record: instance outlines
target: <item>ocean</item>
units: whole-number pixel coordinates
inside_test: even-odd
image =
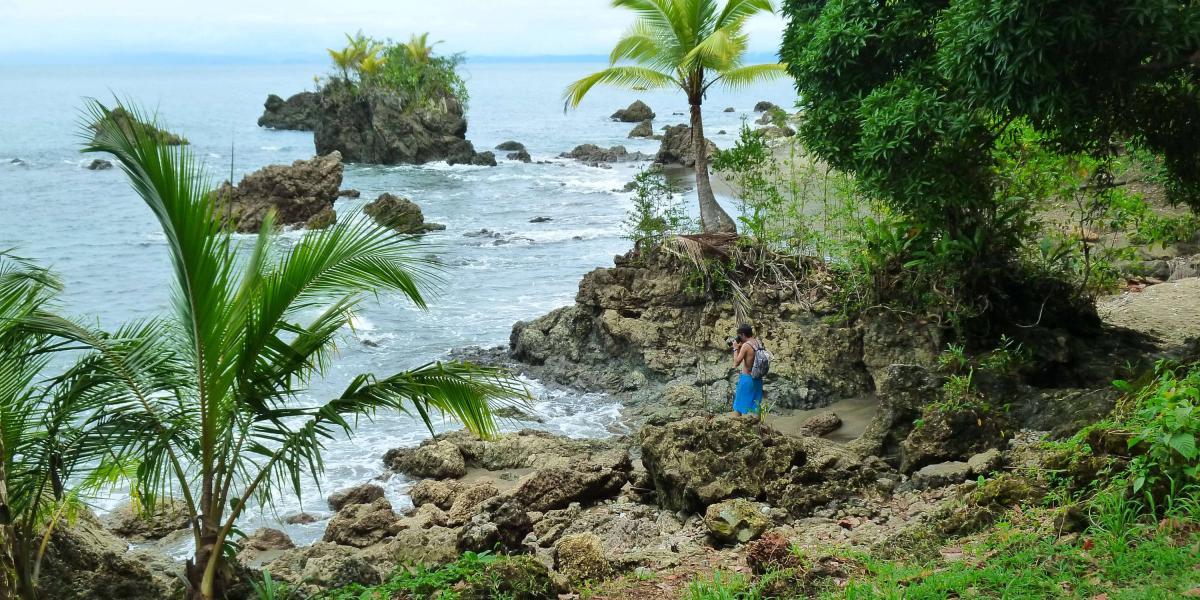
[[[513,324],[572,303],[580,277],[631,247],[620,228],[631,199],[619,189],[649,163],[620,163],[607,170],[555,157],[579,144],[618,145],[653,155],[659,142],[626,139],[633,124],[610,122],[609,114],[641,98],[658,113],[655,128],[687,121],[687,101],[678,93],[595,88],[579,109],[564,112],[560,93],[569,82],[605,66],[601,62],[477,63],[464,66],[470,95],[468,137],[481,152],[509,139],[525,143],[535,163],[508,162],[498,150],[498,167],[346,165],[343,187],[360,190],[361,199],[339,199],[336,209],[342,219],[385,191],[411,198],[423,208],[427,221],[445,224],[448,229],[424,236],[430,253],[446,266],[442,284],[425,312],[399,298],[384,296],[364,307],[353,331],[347,331],[329,375],[306,392],[312,402],[343,388],[353,375],[364,372],[387,374],[443,358],[456,348],[505,345]],[[81,111],[88,96],[110,104],[116,97],[155,113],[165,128],[188,138],[214,180],[236,179],[263,166],[310,158],[314,152],[311,133],[267,130],[255,126],[267,94],[285,96],[314,87],[314,77],[329,71],[325,65],[157,66],[0,67],[0,246],[54,269],[65,282],[62,311],[109,327],[169,311],[171,277],[164,239],[148,209],[132,191],[120,170],[90,171],[83,167],[96,156],[79,154]],[[282,528],[300,545],[319,539],[326,524],[280,525],[279,518],[302,510],[321,517],[331,516],[323,499],[331,492],[385,475],[380,458],[388,449],[418,444],[429,432],[404,414],[381,414],[374,422],[360,424],[353,439],[330,443],[322,480],[306,482],[302,497],[282,497],[274,512],[255,511],[243,519],[243,532],[262,526]],[[600,437],[623,433],[619,405],[605,396],[547,389],[535,381],[526,381],[546,422],[536,427],[576,437]],[[705,103],[706,134],[720,147],[729,147],[757,100],[790,106],[795,95],[789,81],[782,80],[735,92],[713,89]],[[412,482],[400,475],[382,482],[398,510],[410,505],[405,493]],[[92,502],[101,513],[129,499],[118,489]],[[190,552],[190,540],[179,540],[171,551],[180,557]],[[304,234],[287,231],[284,242]],[[726,197],[722,201],[731,212],[736,204]]]

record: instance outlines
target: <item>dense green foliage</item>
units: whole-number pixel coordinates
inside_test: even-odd
[[[744,65],[749,39],[743,28],[747,19],[757,14],[775,12],[772,0],[726,0],[722,6],[717,0],[612,0],[612,6],[631,10],[639,17],[612,50],[608,67],[571,83],[564,92],[566,107],[578,106],[591,89],[600,84],[646,89],[678,89],[686,95],[690,106],[690,124],[693,143],[701,226],[705,232],[737,232],[736,224],[716,201],[710,181],[701,107],[708,90],[715,85],[736,89],[785,74],[783,64]]]
[[[529,556],[510,556],[465,552],[457,561],[434,567],[400,568],[386,583],[371,587],[353,585],[320,595],[320,600],[389,600],[393,598],[437,598],[441,600],[536,600],[557,597],[558,590],[545,567]]]
[[[359,32],[354,36],[347,35],[347,46],[340,50],[328,50],[337,71],[329,80],[333,88],[359,94],[379,89],[402,95],[409,107],[441,107],[450,98],[455,99],[465,108],[469,98],[466,82],[457,71],[463,60],[461,53],[444,56],[434,55],[433,48],[439,42],[429,43],[427,33],[412,36],[407,43],[375,40]]]
[[[1046,200],[1073,199],[1082,218],[1094,220],[1121,202],[1114,173],[1130,148],[1140,147],[1162,156],[1146,164],[1165,166],[1165,183],[1173,198],[1200,205],[1193,193],[1200,162],[1200,101],[1195,84],[1194,54],[1200,47],[1199,8],[1184,2],[1029,2],[1021,0],[905,1],[882,3],[860,0],[789,0],[783,9],[789,20],[781,52],[801,94],[803,114],[798,131],[804,147],[834,168],[851,174],[864,193],[888,208],[866,231],[873,277],[905,284],[893,290],[900,303],[916,307],[940,305],[961,322],[985,329],[992,323],[1030,322],[1057,303],[1111,283],[1112,272],[1098,274],[1112,259],[1094,254],[1083,228],[1054,240],[1034,218]],[[1071,274],[1074,293],[1056,283]],[[1068,305],[1060,320],[1070,322]]]

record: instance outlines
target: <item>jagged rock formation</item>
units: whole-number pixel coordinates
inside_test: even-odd
[[[654,136],[654,131],[651,120],[647,120],[641,122],[632,129],[628,135],[629,138],[650,138]]]
[[[339,151],[347,162],[378,164],[420,164],[437,161],[445,161],[452,164],[491,164],[484,158],[479,158],[472,144],[466,139],[467,123],[461,103],[454,97],[442,98],[431,107],[410,105],[398,94],[378,89],[371,89],[352,93],[339,86],[329,85],[320,93],[320,105],[314,129],[314,140],[318,154]]]
[[[95,516],[86,511],[71,523],[63,523],[53,529],[38,581],[42,597],[54,600],[156,600],[180,595],[177,580],[173,580],[169,572],[177,567],[169,558],[153,556],[142,551],[129,552],[129,544],[105,530]]]
[[[614,267],[597,269],[582,278],[574,306],[564,307],[536,320],[515,324],[510,343],[511,352],[535,376],[582,389],[647,393],[656,397],[668,382],[681,382],[685,389],[694,386],[713,398],[728,397],[729,356],[726,340],[737,328],[731,301],[712,302],[704,293],[690,288],[682,275],[688,267],[665,253],[619,256]],[[933,363],[943,346],[934,327],[897,322],[883,317],[870,321],[839,323],[826,318],[838,310],[827,299],[805,304],[785,290],[765,290],[750,295],[749,313],[771,351],[787,358],[777,361],[767,382],[775,407],[820,407],[834,399],[873,392],[875,373],[896,361]]]
[[[363,211],[381,225],[392,228],[401,233],[408,234],[420,234],[445,229],[445,225],[425,222],[423,213],[418,205],[406,198],[398,197],[388,193],[384,193],[375,200],[364,206]]]
[[[608,163],[646,160],[647,156],[639,152],[630,152],[623,146],[616,146],[606,149],[593,144],[581,144],[570,151],[560,154],[560,158],[568,158],[578,160],[590,166],[603,166]]]
[[[695,153],[692,132],[690,126],[683,124],[668,127],[663,133],[660,148],[654,160],[656,164],[676,164],[691,168],[695,166]],[[718,148],[714,143],[706,139],[708,156],[713,156]]]
[[[656,115],[650,107],[640,100],[636,100],[629,107],[617,110],[610,118],[616,121],[630,123],[639,123],[645,121],[654,119]]]
[[[291,166],[271,165],[245,176],[236,187],[225,181],[213,194],[224,223],[239,232],[257,232],[269,210],[275,209],[276,225],[285,226],[304,225],[312,230],[332,224],[336,218],[333,208],[342,180],[343,167],[340,153],[333,152],[307,160],[297,160]]]
[[[307,91],[294,94],[285,100],[278,95],[270,94],[264,104],[264,112],[257,122],[258,126],[280,130],[314,131],[320,108],[319,94]]]

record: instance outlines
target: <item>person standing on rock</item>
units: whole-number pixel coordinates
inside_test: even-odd
[[[741,324],[737,330],[737,335],[732,344],[732,350],[734,357],[734,366],[740,370],[738,381],[736,386],[733,407],[734,412],[739,415],[743,415],[751,413],[758,414],[763,397],[763,380],[761,376],[755,378],[754,371],[756,354],[765,351],[761,343],[754,335],[753,328],[747,324]]]

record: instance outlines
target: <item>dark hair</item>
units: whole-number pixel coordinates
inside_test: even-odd
[[[753,337],[754,333],[753,328],[748,324],[741,324],[737,329],[737,334],[744,337]]]

